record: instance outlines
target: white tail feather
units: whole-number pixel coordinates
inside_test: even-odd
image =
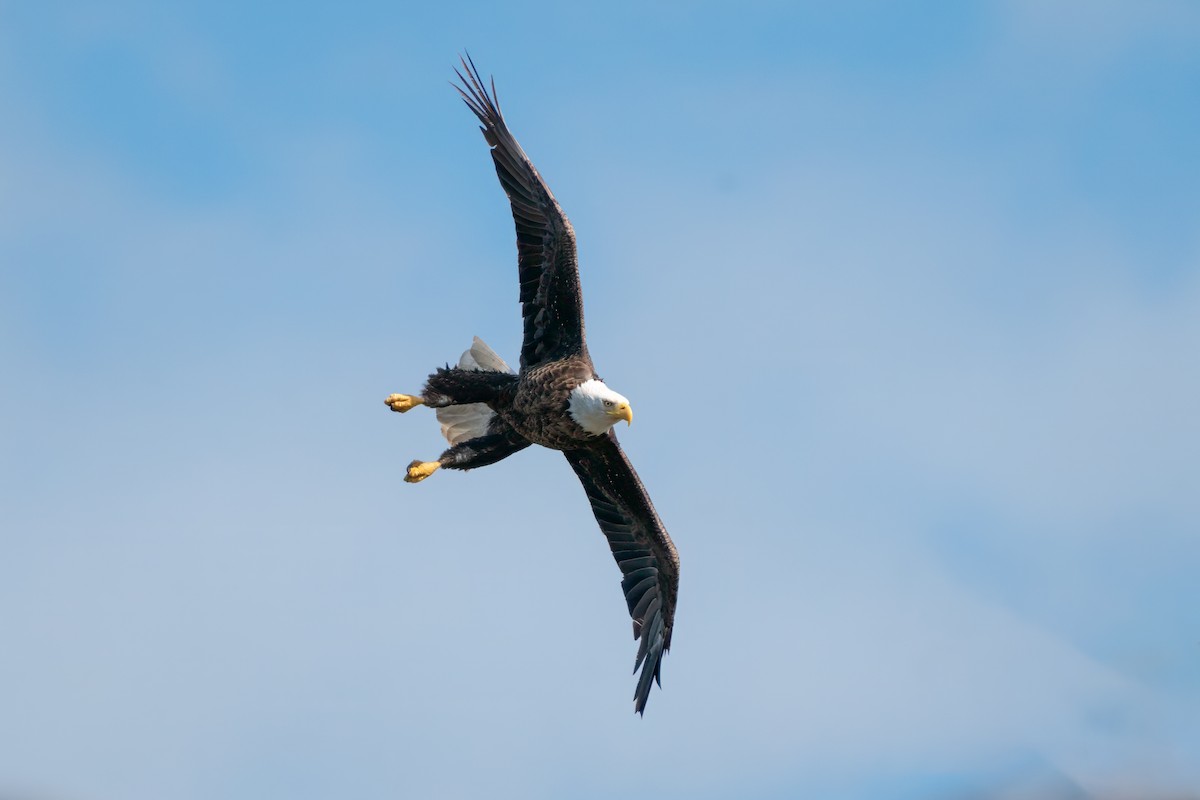
[[[436,415],[441,426],[442,434],[452,446],[469,439],[485,435],[494,413],[485,403],[470,404],[449,406],[436,409]],[[513,372],[502,358],[476,335],[470,348],[462,354],[458,364],[458,368],[466,370],[502,372]]]
[[[503,359],[482,340],[475,336],[471,348],[464,352],[458,366],[463,369],[472,369],[481,371],[504,372],[513,372]]]
[[[436,410],[437,418],[441,425],[442,434],[452,446],[466,440],[485,435],[494,413],[484,403],[444,407]]]

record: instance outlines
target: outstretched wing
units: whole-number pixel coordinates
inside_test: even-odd
[[[461,60],[465,74],[455,69],[462,85],[454,85],[468,106],[482,123],[482,131],[489,145],[499,179],[509,199],[516,227],[521,304],[524,323],[524,335],[520,361],[521,368],[580,354],[586,356],[583,313],[574,234],[570,223],[538,172],[508,129],[499,109],[493,80],[489,93],[470,57]]]
[[[607,540],[623,576],[622,587],[633,623],[634,638],[640,640],[634,671],[641,669],[634,697],[636,712],[643,714],[653,680],[660,682],[661,657],[670,647],[678,585],[679,561],[677,552],[634,469],[611,431],[590,448],[564,452],[566,457],[582,483],[597,521]]]

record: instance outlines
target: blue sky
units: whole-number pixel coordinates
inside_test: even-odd
[[[1200,149],[1200,8],[1191,3],[1029,2],[1006,3],[464,4],[0,4],[0,366],[0,486],[0,792],[69,800],[381,797],[750,797],[907,798],[1163,796],[1200,790]],[[446,82],[463,47],[495,81],[510,124],[570,215],[578,234],[592,353],[604,378],[636,406],[638,423],[621,436],[681,551],[683,571],[675,643],[644,720],[631,714],[633,646],[613,564],[573,476],[555,453],[529,450],[486,470],[402,484],[403,466],[443,448],[431,415],[391,415],[381,403],[482,337],[513,361],[519,348],[512,222],[473,119]]]

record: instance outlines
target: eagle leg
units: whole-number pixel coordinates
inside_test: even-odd
[[[385,404],[389,406],[394,412],[404,413],[419,405],[426,405],[426,400],[421,396],[416,396],[401,394],[391,394],[385,400]]]
[[[409,483],[419,483],[433,474],[441,465],[440,461],[428,462],[422,462],[419,460],[415,460],[408,465],[406,475],[404,480]]]
[[[499,423],[501,431],[459,442],[442,453],[438,460],[443,468],[458,470],[468,470],[490,465],[496,463],[529,446],[530,442],[515,432],[506,423]],[[493,419],[493,426],[498,423]]]

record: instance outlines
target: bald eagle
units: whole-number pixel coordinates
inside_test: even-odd
[[[573,228],[540,175],[507,127],[497,102],[494,80],[489,93],[469,56],[463,60],[456,89],[480,122],[501,184],[510,201],[517,234],[518,271],[524,331],[519,370],[515,372],[477,336],[456,367],[439,368],[429,376],[420,395],[391,394],[385,402],[394,411],[403,413],[421,405],[433,408],[450,446],[436,461],[412,461],[404,480],[417,484],[440,468],[464,470],[493,464],[533,444],[561,451],[581,482],[595,516],[622,573],[622,586],[638,646],[634,672],[641,668],[634,695],[635,712],[643,714],[653,681],[660,682],[662,656],[670,648],[679,574],[679,557],[642,483],[610,428],[619,421],[632,422],[632,408],[627,398],[609,388],[597,375],[587,349]]]

